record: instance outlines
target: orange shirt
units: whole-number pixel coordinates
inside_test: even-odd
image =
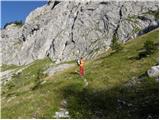
[[[80,66],[83,67],[84,65],[84,60],[82,58],[80,61]]]

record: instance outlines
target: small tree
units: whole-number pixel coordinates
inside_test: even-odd
[[[148,56],[149,55],[153,54],[157,48],[156,49],[156,44],[153,43],[155,42],[148,40],[144,43],[144,50],[139,53],[138,58],[140,59]]]
[[[18,26],[20,26],[20,27],[24,24],[22,20],[18,21],[17,19],[16,21],[10,22],[5,24],[3,28],[5,29],[8,25],[15,24]]]
[[[114,35],[113,37],[111,46],[112,50],[121,50],[122,48],[122,46],[118,41],[117,37]]]
[[[156,47],[153,41],[147,40],[144,44],[144,49],[145,47],[146,54],[150,55],[151,54],[156,50]]]
[[[22,20],[18,21],[15,21],[14,23],[19,26],[22,26],[23,24]]]

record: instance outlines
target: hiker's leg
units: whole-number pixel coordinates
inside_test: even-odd
[[[82,76],[82,67],[80,65],[80,76]]]
[[[84,77],[84,67],[82,67],[82,74]]]
[[[84,76],[84,67],[82,66],[80,66],[80,75],[81,77]]]

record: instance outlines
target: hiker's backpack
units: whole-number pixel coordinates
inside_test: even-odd
[[[78,59],[76,60],[78,67],[80,64],[80,60]]]

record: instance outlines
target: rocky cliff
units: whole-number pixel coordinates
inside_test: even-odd
[[[124,42],[137,36],[145,33],[159,26],[158,18],[159,10],[158,1],[146,1],[142,2],[128,1],[120,1],[122,2],[111,1],[88,2],[54,1],[49,1],[47,4],[31,12],[28,16],[23,26],[21,27],[14,25],[8,25],[5,29],[1,30],[1,45],[2,64],[11,64],[22,65],[30,63],[37,59],[41,59],[47,56],[58,63],[59,62],[73,60],[78,57],[83,56],[88,59],[94,58],[94,57],[102,52],[106,51],[110,46],[114,35],[120,42]]]

